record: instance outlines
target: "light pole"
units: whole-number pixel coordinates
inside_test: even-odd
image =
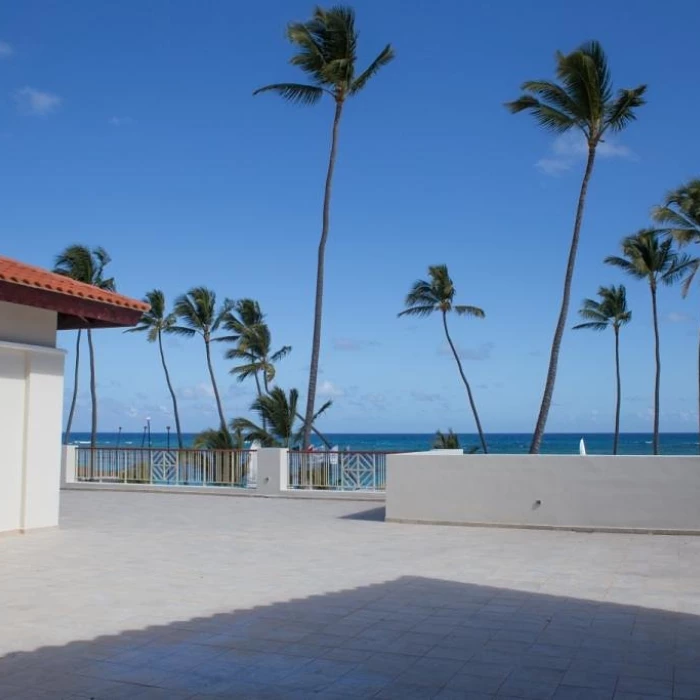
[[[116,447],[119,447],[121,438],[122,428],[121,426],[118,427],[118,431]]]
[[[169,451],[170,447],[170,434],[171,426],[167,425],[169,426],[166,426],[167,436],[167,448]]]
[[[144,426],[143,432],[142,435],[141,448],[144,448],[146,439],[147,427],[148,426]]]
[[[147,423],[148,446],[150,450],[151,446],[151,419],[149,415],[146,419]]]

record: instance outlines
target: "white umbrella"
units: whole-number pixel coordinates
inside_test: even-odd
[[[580,439],[579,448],[579,454],[585,456],[586,454],[586,450],[584,440],[583,438]]]

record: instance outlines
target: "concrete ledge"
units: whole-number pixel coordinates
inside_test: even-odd
[[[693,456],[617,456],[493,455],[438,456],[426,453],[389,455],[387,459],[386,517],[387,521],[487,527],[568,530],[583,532],[607,532],[700,535],[700,458]]]
[[[700,530],[652,529],[614,527],[568,526],[520,524],[471,522],[460,522],[417,520],[394,518],[386,517],[385,522],[404,524],[437,525],[452,527],[458,526],[460,527],[502,529],[538,530],[549,531],[563,531],[585,533],[595,533],[649,535],[684,536],[700,536]]]
[[[110,491],[144,493],[179,494],[251,498],[280,498],[308,500],[325,500],[383,502],[385,498],[385,493],[328,491],[316,490],[286,490],[273,493],[261,493],[254,489],[238,489],[226,487],[174,486],[142,484],[74,482],[64,484],[61,490],[102,491]]]

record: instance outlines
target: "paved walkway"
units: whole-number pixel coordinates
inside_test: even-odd
[[[519,698],[573,700],[700,698],[700,538],[457,528],[383,523],[373,504],[160,494],[64,492],[61,529],[0,539],[0,699],[173,700],[227,698],[340,698],[455,699]]]

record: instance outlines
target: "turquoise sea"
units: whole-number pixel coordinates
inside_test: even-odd
[[[329,441],[343,449],[362,451],[417,451],[430,449],[435,433],[411,434],[373,433],[343,434],[328,433],[327,437]],[[542,454],[578,454],[580,438],[584,438],[588,454],[611,454],[613,437],[610,433],[553,433],[547,435],[543,443]],[[531,434],[507,433],[487,434],[487,440],[491,453],[518,454],[527,453],[531,438]],[[698,435],[694,433],[663,433],[660,440],[662,453],[670,455],[698,455]],[[98,441],[101,446],[145,447],[149,445],[148,436],[143,433],[98,433]],[[652,435],[644,433],[625,433],[620,436],[620,454],[636,455],[651,454]],[[150,433],[150,447],[166,447],[168,442],[167,433]],[[476,434],[459,434],[463,448],[479,444]],[[85,432],[71,434],[71,443],[89,444],[90,434]],[[195,433],[185,433],[186,445],[191,445]],[[176,438],[170,433],[170,446],[176,446]]]

